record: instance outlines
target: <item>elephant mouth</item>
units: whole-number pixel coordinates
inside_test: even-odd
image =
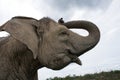
[[[49,61],[48,65],[45,66],[47,67],[54,70],[59,70],[63,68],[69,64],[72,63],[77,63],[78,65],[82,65],[81,61],[78,57],[78,56],[75,55],[68,51],[64,51],[66,52],[61,52],[55,56],[57,57],[55,58],[54,59]]]

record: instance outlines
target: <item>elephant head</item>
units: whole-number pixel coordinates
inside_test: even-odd
[[[73,62],[77,62],[76,63],[81,65],[81,62],[78,57],[87,51],[93,48],[98,42],[100,38],[100,34],[99,30],[96,25],[90,22],[86,21],[71,21],[66,23],[60,24],[49,18],[43,18],[39,20],[33,19],[34,18],[19,17],[15,17],[13,18],[1,27],[1,30],[4,30],[10,33],[12,37],[13,37],[18,40],[22,43],[26,45],[33,55],[34,60],[38,59],[41,65],[48,68],[55,70],[58,70],[63,68],[69,64]],[[89,35],[85,37],[85,36],[78,35],[78,34],[73,32],[70,30],[68,29],[73,29],[71,28],[83,29],[87,30],[89,33]]]
[[[46,57],[45,59],[44,57],[43,64],[46,63],[45,65],[49,68],[54,69],[60,69],[64,67],[70,63],[72,62],[76,62],[76,63],[81,65],[81,62],[78,57],[87,51],[93,48],[98,42],[100,38],[100,34],[99,30],[96,25],[90,22],[86,21],[71,21],[66,23],[60,24],[57,23],[47,18],[46,18],[39,20],[40,24],[44,24],[44,25],[48,24],[47,26],[50,28],[47,28],[48,29],[43,36],[43,40],[42,51],[44,52],[40,52],[44,54],[40,55],[42,54],[39,54],[38,58],[41,59],[42,59],[43,56],[47,56]],[[86,36],[81,36],[75,33],[68,29],[73,29],[71,28],[83,29],[87,30],[89,33],[89,35],[85,37]],[[44,31],[43,29],[44,32],[46,30],[46,27]]]

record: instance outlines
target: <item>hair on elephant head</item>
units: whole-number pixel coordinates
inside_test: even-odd
[[[98,42],[100,38],[100,33],[98,28],[93,23],[86,21],[71,21],[66,23],[60,24],[49,18],[43,18],[39,20],[33,19],[35,18],[23,17],[19,16],[13,18],[0,27],[0,30],[2,30],[6,31],[11,34],[11,35],[5,38],[0,41],[0,80],[12,80],[16,79],[23,80],[37,80],[37,71],[39,68],[46,67],[54,70],[58,70],[63,68],[69,64],[73,62],[74,62],[81,65],[81,62],[79,58],[78,57],[87,51],[93,48]],[[76,28],[79,29],[81,28],[87,30],[89,33],[90,34],[86,37],[79,35],[75,33],[70,30],[68,30],[72,28]]]

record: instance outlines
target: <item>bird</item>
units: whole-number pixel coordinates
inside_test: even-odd
[[[58,23],[63,24],[64,22],[63,18],[60,18],[58,21]]]

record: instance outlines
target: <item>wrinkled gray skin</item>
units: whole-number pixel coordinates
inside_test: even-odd
[[[81,62],[78,57],[87,51],[93,48],[98,42],[100,37],[100,33],[98,29],[93,23],[86,21],[73,21],[61,24],[58,23],[49,18],[43,18],[39,20],[33,19],[34,18],[20,17],[14,17],[3,25],[0,28],[1,31],[6,31],[11,34],[10,35],[10,36],[0,39],[0,80],[38,80],[37,75],[37,70],[43,67],[46,67],[55,70],[59,70],[63,68],[69,64],[73,62],[74,62],[81,65]],[[72,28],[76,28],[80,29],[81,28],[87,30],[89,33],[90,34],[86,37],[81,36],[69,30]]]

